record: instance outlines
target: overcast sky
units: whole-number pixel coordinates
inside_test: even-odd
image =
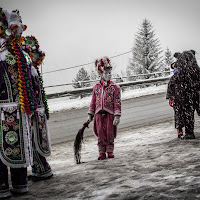
[[[200,0],[0,0],[0,7],[9,11],[17,8],[20,12],[23,23],[28,26],[27,30],[23,33],[24,36],[29,35],[34,35],[38,40],[40,44],[41,50],[45,51],[46,55],[43,67],[43,72],[46,72],[92,62],[97,58],[103,56],[113,56],[130,51],[133,46],[135,37],[143,19],[149,19],[154,28],[156,36],[160,41],[161,46],[164,52],[168,46],[172,53],[179,51],[194,49],[197,53],[197,59],[200,60],[200,28],[199,24],[200,14]],[[51,85],[70,82],[74,79],[75,75],[80,68],[62,71],[54,73],[44,74],[45,85]],[[125,71],[131,57],[131,53],[110,60],[116,67],[117,71]],[[88,65],[84,69],[91,69],[92,65]]]

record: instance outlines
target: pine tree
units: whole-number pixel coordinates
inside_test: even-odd
[[[150,21],[146,19],[144,19],[138,32],[135,36],[136,36],[134,46],[132,50],[133,57],[132,58],[128,67],[127,71],[132,74],[147,74],[161,70],[163,65],[163,62],[161,54],[162,52],[159,40],[155,38],[155,34],[153,28],[153,27]]]
[[[165,60],[164,58],[165,62],[165,71],[169,71],[170,70],[170,66],[173,62],[174,60],[171,52],[167,46],[167,48],[165,54]]]
[[[74,82],[78,82],[90,80],[90,76],[89,76],[87,71],[82,67],[78,72],[75,79],[71,81]],[[88,82],[84,83],[74,83],[72,86],[75,88],[89,87],[90,85],[90,83],[86,83]]]

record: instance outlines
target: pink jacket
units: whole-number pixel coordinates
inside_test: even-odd
[[[112,81],[111,80],[109,86],[106,87],[104,86],[99,82],[93,87],[93,93],[92,98],[89,109],[88,114],[95,114],[102,110],[106,111],[111,114],[117,115],[121,115],[121,94],[120,87],[117,85]]]

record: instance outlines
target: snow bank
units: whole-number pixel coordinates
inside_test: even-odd
[[[79,109],[85,107],[89,107],[90,102],[91,100],[91,96],[87,97],[85,97],[81,99],[80,97],[76,99],[69,99],[69,97],[63,97],[59,98],[51,99],[48,100],[49,109],[51,113],[64,110],[77,109]],[[142,96],[155,94],[159,93],[166,92],[167,88],[167,85],[162,85],[158,86],[153,86],[145,88],[130,90],[124,91],[121,96],[122,100],[124,100]]]

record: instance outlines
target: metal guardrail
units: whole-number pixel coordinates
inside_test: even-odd
[[[171,71],[165,71],[161,72],[157,72],[146,74],[141,74],[126,76],[117,77],[113,77],[112,80],[117,80],[119,79],[123,81],[124,83],[124,79],[126,81],[127,79],[134,78],[139,78],[147,76],[154,76],[152,75],[156,76],[162,74],[160,75],[169,74],[173,72]],[[99,81],[98,79],[96,80],[89,80],[83,81],[73,82],[62,84],[55,85],[45,86],[45,88],[48,88],[57,87],[71,85],[79,84],[81,88],[81,85],[84,83],[90,83]]]
[[[82,94],[91,93],[92,93],[93,87],[92,85],[92,87],[88,87],[73,89],[75,90],[70,90],[63,92],[58,93],[50,94],[47,95],[47,98],[57,98],[66,96],[79,95],[81,96]],[[157,83],[161,82],[163,83],[169,80],[170,78],[170,76],[166,77],[156,78],[154,78],[142,80],[132,81],[116,83],[121,87],[124,87],[138,85],[149,84],[153,83]]]

